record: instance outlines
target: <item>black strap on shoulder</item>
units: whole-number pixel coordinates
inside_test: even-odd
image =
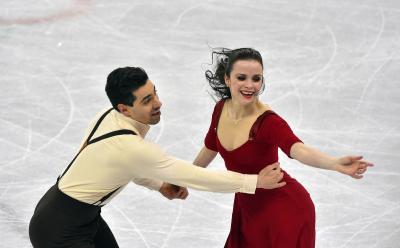
[[[83,145],[79,151],[64,171],[57,179],[57,182],[62,178],[72,165],[76,159],[83,150],[85,148],[89,145],[97,142],[104,139],[119,135],[127,135],[125,134],[137,135],[134,131],[125,129],[113,131],[109,133],[100,136],[91,140],[92,137],[100,125],[103,120],[106,116],[109,113],[114,109],[112,108],[108,110],[99,118],[94,127]]]
[[[109,133],[105,134],[93,139],[88,142],[88,145],[92,144],[104,139],[119,135],[125,135],[127,134],[136,135],[136,133],[134,131],[125,129],[121,129],[123,130],[119,130],[113,131]]]
[[[114,109],[112,108],[111,108],[105,112],[99,119],[96,123],[94,127],[88,137],[86,141],[86,143],[88,143],[100,125],[101,123],[108,113],[109,113]]]

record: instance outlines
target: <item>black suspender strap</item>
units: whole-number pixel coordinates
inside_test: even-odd
[[[87,143],[89,142],[91,138],[94,134],[101,123],[106,116],[107,114],[111,112],[113,108],[112,108],[108,110],[107,110],[99,119],[92,130],[87,139],[86,142]]]
[[[94,203],[93,204],[93,205],[97,205],[98,206],[102,204],[104,202],[116,192],[122,187],[118,187],[118,188],[109,193],[96,202]]]
[[[82,147],[61,175],[57,178],[57,182],[62,178],[72,165],[76,159],[85,147],[89,145],[97,142],[104,139],[119,135],[128,135],[126,134],[136,135],[135,131],[125,129],[113,131],[109,133],[100,136],[91,140],[92,137],[100,125],[101,123],[108,113],[110,113],[113,108],[112,108],[108,110],[99,118],[99,119],[92,130]],[[111,194],[115,192],[116,190],[111,193]]]
[[[127,134],[136,135],[136,133],[134,131],[125,129],[121,129],[123,130],[119,130],[113,131],[109,133],[105,134],[93,139],[88,142],[88,145],[92,144],[104,139],[119,135],[125,135]]]

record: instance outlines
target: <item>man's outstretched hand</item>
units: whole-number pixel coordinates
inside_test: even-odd
[[[279,162],[277,162],[267,166],[260,171],[258,175],[257,188],[272,189],[279,188],[287,184],[285,183],[287,182],[280,182],[283,178],[283,172],[281,172],[281,170]]]
[[[167,183],[162,183],[164,184],[160,187],[159,192],[165,197],[170,200],[175,199],[182,199],[182,200],[186,199],[188,195],[188,191],[187,188]]]

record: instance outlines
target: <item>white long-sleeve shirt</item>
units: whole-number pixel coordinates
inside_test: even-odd
[[[168,155],[157,145],[144,139],[150,127],[144,124],[127,117],[113,109],[104,119],[91,139],[116,130],[127,129],[134,131],[137,135],[122,135],[111,137],[89,145],[81,152],[69,169],[60,180],[58,184],[60,190],[75,199],[91,204],[98,202],[102,197],[119,188],[111,197],[100,205],[106,204],[131,181],[157,191],[164,181],[170,183],[199,190],[230,193],[237,192],[254,194],[257,182],[257,175],[246,175],[230,171],[216,171],[195,166],[188,162]],[[82,144],[85,142],[96,122],[105,111],[101,111],[88,128]]]

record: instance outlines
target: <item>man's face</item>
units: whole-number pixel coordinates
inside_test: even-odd
[[[131,118],[142,123],[152,125],[157,124],[160,120],[160,116],[161,114],[160,109],[162,104],[159,100],[154,84],[149,80],[147,80],[146,84],[141,87],[132,93],[137,98],[134,102],[133,107],[122,104],[118,105],[120,112],[126,116]]]

